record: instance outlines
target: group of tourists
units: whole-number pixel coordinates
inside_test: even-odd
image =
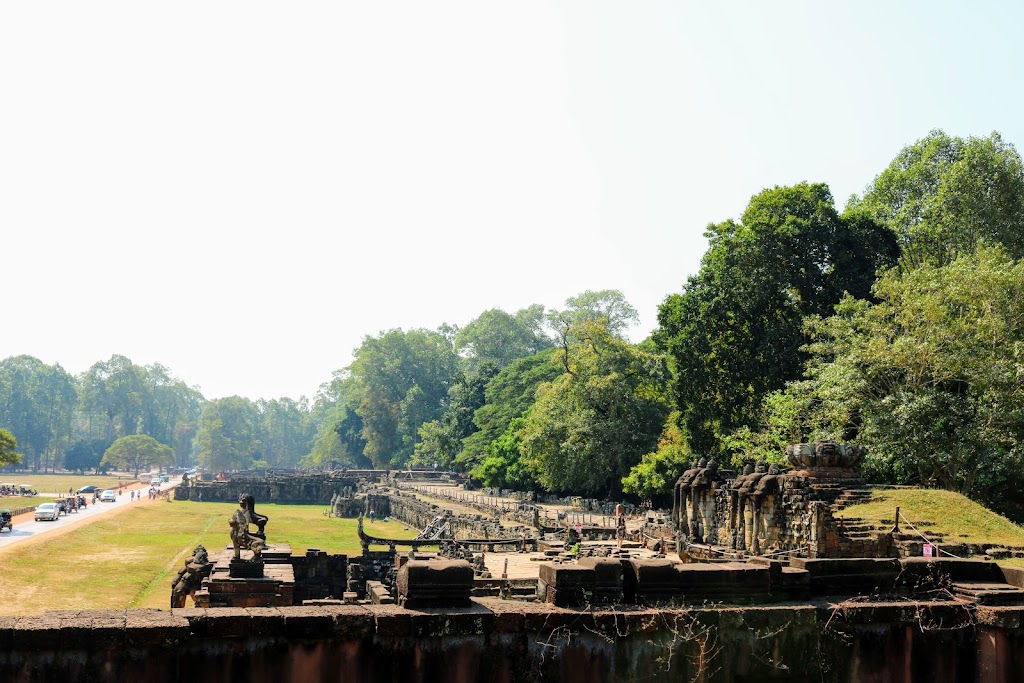
[[[6,484],[0,484],[0,497],[21,495],[28,496],[34,496],[39,495],[37,491],[24,485],[4,483]]]

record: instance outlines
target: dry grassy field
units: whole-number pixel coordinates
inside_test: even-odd
[[[145,501],[85,525],[57,530],[0,550],[0,615],[38,614],[51,609],[169,607],[170,582],[197,544],[203,544],[212,554],[229,544],[228,518],[236,505],[227,503]],[[269,543],[288,543],[297,555],[312,547],[334,553],[360,553],[355,520],[325,517],[322,506],[258,505],[259,512],[271,518],[266,530]],[[367,527],[370,533],[391,537],[413,538],[418,532],[397,522],[377,522]]]

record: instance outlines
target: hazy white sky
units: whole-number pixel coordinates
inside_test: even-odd
[[[0,358],[27,353],[76,373],[118,352],[141,364],[159,362],[210,398],[309,396],[350,358],[363,337],[388,329],[464,325],[488,308],[559,307],[567,297],[589,289],[621,289],[642,315],[634,341],[654,329],[658,304],[698,269],[705,225],[740,215],[752,193],[801,180],[828,182],[840,207],[909,144],[935,127],[963,137],[999,131],[1020,149],[1023,136],[1020,30],[1024,13],[1018,3],[902,2],[407,2],[96,2],[4,2],[0,12]]]

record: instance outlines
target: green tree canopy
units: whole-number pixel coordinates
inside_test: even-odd
[[[672,412],[667,421],[664,431],[659,440],[655,451],[643,455],[640,462],[632,468],[622,482],[624,492],[642,498],[650,499],[657,504],[670,504],[674,485],[677,480],[695,459],[690,451],[685,435],[679,425],[679,415]]]
[[[640,461],[642,454],[653,450],[668,412],[664,383],[666,376],[663,357],[646,353],[614,335],[601,324],[588,321],[571,331],[571,337],[578,340],[567,347],[561,360],[565,371],[552,382],[541,386],[520,433],[522,453],[529,468],[538,473],[540,483],[549,490],[590,495],[616,495],[621,492],[621,479]]]
[[[637,323],[639,319],[637,311],[626,299],[621,291],[608,289],[597,291],[588,290],[567,299],[563,310],[553,310],[548,313],[548,321],[559,337],[563,337],[571,329],[582,329],[582,325],[587,322],[601,322],[610,333],[616,336],[623,337],[630,326]]]
[[[66,447],[71,438],[73,411],[76,400],[76,393],[73,378],[58,364],[51,366],[31,356],[22,355],[4,359],[0,364],[0,426],[11,432],[28,456],[33,469],[56,464],[60,450]]]
[[[4,429],[0,429],[0,467],[18,464],[21,460],[22,456],[15,451],[17,444],[16,439],[12,433]]]
[[[81,409],[91,419],[94,415],[102,425],[101,436],[109,443],[119,436],[139,433],[144,427],[146,407],[151,400],[151,389],[145,382],[145,369],[135,365],[126,357],[114,354],[109,360],[96,363],[85,372],[81,379],[79,396]]]
[[[65,453],[64,467],[69,470],[83,472],[90,469],[97,470],[108,446],[102,439],[82,439],[74,442]]]
[[[507,432],[513,420],[524,415],[534,403],[537,390],[542,383],[553,381],[561,372],[561,366],[553,360],[555,349],[547,349],[534,355],[518,359],[495,375],[486,385],[484,391],[484,403],[474,412],[473,421],[478,429],[463,439],[463,449],[456,457],[456,466],[470,470],[481,462],[489,445]]]
[[[994,132],[989,137],[960,139],[937,130],[904,149],[870,185],[862,197],[853,197],[849,203],[851,210],[864,213],[885,224],[899,237],[906,262],[911,266],[923,263],[944,264],[959,254],[971,254],[980,243],[1002,244],[1014,258],[1024,257],[1024,168],[1017,150]]]
[[[199,463],[209,471],[219,471],[247,469],[253,466],[254,461],[262,459],[260,435],[261,431],[261,416],[257,405],[247,398],[234,396],[206,402],[200,417],[195,442]]]
[[[137,476],[141,469],[173,464],[174,459],[173,450],[167,446],[146,435],[130,435],[117,439],[107,450],[104,454],[101,462],[110,467],[122,470],[133,470]]]
[[[709,226],[710,250],[704,255],[700,272],[689,279],[683,293],[669,296],[659,308],[659,326],[654,339],[668,356],[673,379],[674,398],[692,449],[702,455],[723,456],[722,439],[743,425],[754,424],[762,397],[801,375],[804,360],[802,326],[807,315],[827,315],[845,292],[868,298],[878,267],[894,262],[899,253],[892,232],[861,215],[843,219],[837,214],[827,185],[803,183],[792,187],[776,187],[753,197],[739,224],[731,221]]]
[[[809,320],[811,358],[807,379],[793,383],[767,404],[766,439],[779,444],[799,437],[856,440],[870,446],[869,466],[875,476],[902,483],[941,487],[963,492],[1019,519],[1024,518],[1019,491],[1024,482],[1024,331],[1024,261],[1014,261],[1001,248],[982,248],[975,254],[961,255],[944,266],[928,265],[886,273],[875,287],[878,303],[846,298],[830,318]]]
[[[543,333],[544,309],[542,305],[533,305],[512,315],[500,309],[491,309],[481,314],[465,327],[457,331],[455,338],[455,350],[467,360],[467,370],[469,374],[479,374],[478,364],[490,362],[502,369],[518,358],[529,356],[553,345],[552,340]]]
[[[363,424],[364,452],[377,467],[392,467],[404,465],[412,455],[419,436],[419,426],[441,416],[448,390],[458,373],[458,360],[450,341],[443,333],[424,330],[405,331],[396,329],[383,333],[377,337],[366,337],[355,353],[355,359],[350,367],[351,375],[359,394],[358,412]]]
[[[450,467],[463,448],[463,440],[478,429],[473,420],[476,411],[485,404],[485,386],[498,373],[498,364],[490,359],[477,365],[475,370],[468,377],[461,372],[450,388],[444,411],[439,419],[420,425],[420,441],[415,446],[414,461],[421,464],[436,464],[445,468]]]
[[[483,458],[479,465],[472,470],[472,476],[482,481],[485,486],[514,489],[521,491],[538,489],[538,473],[530,468],[529,463],[522,457],[521,444],[522,431],[526,424],[526,418],[519,417],[512,420],[504,433],[486,446]]]
[[[315,426],[312,422],[308,402],[304,397],[297,400],[286,398],[258,401],[257,405],[261,414],[261,449],[264,454],[264,458],[270,467],[295,467],[311,450],[315,436]]]

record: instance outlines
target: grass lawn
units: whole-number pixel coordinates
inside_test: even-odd
[[[877,524],[891,525],[897,505],[901,508],[901,530],[907,533],[913,532],[902,518],[909,519],[926,537],[931,532],[940,532],[946,535],[945,542],[988,543],[1009,546],[1024,547],[1024,528],[972,501],[959,493],[933,489],[880,489],[873,492],[878,499],[869,503],[846,508],[842,514],[847,517],[858,517]],[[931,526],[920,526],[917,522],[933,522]]]
[[[231,503],[215,503],[146,501],[137,506],[63,533],[47,534],[15,545],[0,553],[0,615],[36,614],[53,609],[169,608],[170,582],[197,544],[203,544],[212,555],[229,544],[228,520],[236,505]],[[266,531],[270,544],[288,543],[296,555],[311,547],[334,553],[357,554],[361,552],[354,519],[327,518],[322,514],[323,505],[257,505],[257,510],[270,518]],[[367,533],[394,538],[412,538],[419,532],[398,522],[377,522],[367,525]]]
[[[97,485],[104,489],[109,488],[116,488],[119,483],[126,484],[138,481],[129,474],[88,475],[68,474],[2,474],[0,478],[0,483],[27,484],[40,493],[48,493],[52,494],[65,493],[70,489],[76,492],[79,488],[89,485]]]

